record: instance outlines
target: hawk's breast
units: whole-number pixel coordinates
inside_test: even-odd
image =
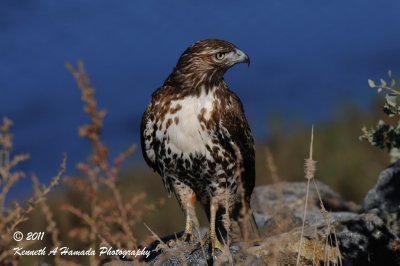
[[[171,101],[170,107],[161,123],[155,137],[160,141],[163,142],[170,148],[172,153],[176,153],[185,155],[196,154],[207,155],[207,150],[206,145],[212,146],[212,127],[216,124],[211,121],[213,112],[213,108],[217,99],[214,98],[214,94],[210,90],[209,94],[204,92],[199,95],[190,95],[180,99]]]

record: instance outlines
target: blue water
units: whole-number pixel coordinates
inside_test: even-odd
[[[104,138],[114,155],[133,142],[138,142],[140,117],[153,90],[162,84],[182,52],[188,45],[197,40],[213,37],[229,40],[251,56],[251,68],[244,65],[236,66],[227,73],[226,80],[230,86],[242,99],[253,131],[260,138],[268,133],[267,117],[278,112],[284,120],[294,116],[311,124],[328,120],[344,100],[367,106],[376,93],[367,87],[367,79],[385,76],[388,69],[400,75],[400,34],[399,1],[346,0],[326,1],[317,0],[303,1],[288,0],[247,2],[227,0],[221,1],[136,1],[130,0],[108,1],[1,0],[0,5],[0,116],[7,116],[14,120],[15,148],[17,152],[31,152],[32,160],[24,165],[25,171],[37,173],[42,180],[47,180],[55,173],[64,152],[69,155],[68,172],[73,174],[76,161],[86,158],[90,146],[77,136],[77,126],[87,121],[75,82],[64,66],[65,62],[83,59],[97,92],[98,104],[110,111],[105,120]],[[141,153],[136,153],[137,160],[142,160]]]

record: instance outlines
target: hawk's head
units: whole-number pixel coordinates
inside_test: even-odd
[[[173,73],[170,77],[179,82],[191,86],[196,86],[203,83],[210,84],[216,84],[222,80],[224,74],[229,68],[238,63],[250,63],[249,57],[242,51],[233,45],[233,44],[223,40],[215,39],[206,39],[195,43],[186,49],[179,59]]]

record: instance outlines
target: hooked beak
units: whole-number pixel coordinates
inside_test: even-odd
[[[236,47],[234,55],[233,64],[240,63],[244,63],[248,64],[249,67],[250,65],[250,60],[249,56],[239,49],[237,48]]]

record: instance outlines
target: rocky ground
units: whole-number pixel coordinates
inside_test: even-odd
[[[297,259],[300,265],[400,265],[400,161],[381,172],[376,185],[367,193],[362,206],[346,201],[338,194],[323,183],[311,181],[310,184],[306,222],[302,233],[302,227],[307,187],[307,182],[291,183],[284,182],[267,186],[257,187],[254,192],[252,206],[257,224],[262,233],[262,238],[231,244],[229,249],[222,253],[218,252],[213,261],[207,254],[208,247],[201,248],[195,243],[189,243],[181,244],[170,247],[161,244],[159,252],[154,251],[150,257],[143,263],[150,265],[232,265],[297,265]],[[133,265],[133,262],[112,261],[106,265]],[[165,241],[176,237],[175,235],[161,239]],[[149,248],[154,249],[159,242],[157,241]],[[299,244],[300,240],[302,245],[299,253]]]

